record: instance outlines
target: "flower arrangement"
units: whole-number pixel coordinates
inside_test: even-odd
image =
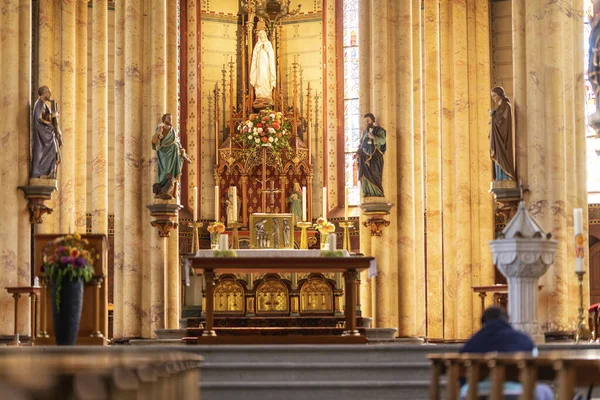
[[[322,217],[321,217],[317,219],[316,224],[314,224],[313,228],[318,230],[321,234],[330,234],[335,232],[335,225],[324,218]]]
[[[51,281],[56,285],[56,300],[57,309],[60,309],[60,293],[62,285],[62,281],[64,277],[69,277],[71,281],[81,279],[85,282],[91,281],[94,271],[93,266],[94,260],[97,256],[93,249],[89,250],[85,248],[90,244],[86,239],[82,239],[80,234],[77,233],[73,235],[70,234],[56,239],[48,243],[45,248],[43,254],[43,264],[40,271]]]
[[[275,112],[269,109],[262,109],[259,113],[250,115],[248,120],[238,126],[242,140],[248,147],[269,147],[279,151],[290,148],[288,139],[290,134],[290,129],[289,124],[281,112]]]
[[[221,234],[221,233],[225,232],[225,226],[222,222],[214,221],[216,222],[212,222],[207,228],[208,232],[212,234],[215,233]]]

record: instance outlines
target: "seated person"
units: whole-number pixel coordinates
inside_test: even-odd
[[[512,328],[508,321],[508,315],[501,309],[497,307],[490,307],[484,311],[481,320],[482,328],[468,340],[460,351],[462,353],[516,352],[532,352],[536,353],[537,349],[532,341],[527,335]],[[522,392],[522,388],[520,384],[516,382],[505,382],[503,391],[507,400],[518,399]],[[553,400],[554,396],[551,389],[547,385],[541,384],[537,384],[535,391],[535,398],[538,400]],[[478,389],[478,393],[483,399],[489,395],[491,387],[491,381],[487,379],[479,383]],[[468,385],[466,384],[461,387],[461,399],[465,399],[468,392]]]

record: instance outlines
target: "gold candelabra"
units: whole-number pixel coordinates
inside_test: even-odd
[[[236,221],[232,223],[232,249],[240,249],[239,236],[239,234],[238,229],[243,225]]]
[[[592,337],[591,333],[584,321],[585,319],[584,315],[583,300],[583,276],[585,275],[585,271],[577,271],[576,273],[578,277],[580,303],[578,319],[576,330],[575,341],[577,345],[581,339],[589,341]]]
[[[351,247],[349,233],[349,229],[355,228],[354,227],[354,223],[349,220],[344,220],[339,223],[339,226],[343,228],[343,249],[348,251],[349,252],[351,251]]]
[[[194,222],[188,223],[188,227],[192,227],[193,231],[192,254],[193,253],[194,255],[198,252],[199,248],[199,239],[198,228],[202,228],[203,224],[204,223],[197,221]]]
[[[308,240],[307,229],[312,226],[311,222],[304,221],[302,222],[298,222],[297,225],[301,230],[301,234],[300,249],[308,249]]]

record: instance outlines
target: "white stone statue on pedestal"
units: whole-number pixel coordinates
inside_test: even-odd
[[[255,107],[260,108],[260,106],[265,107],[272,104],[272,92],[276,85],[276,76],[275,55],[273,47],[267,36],[265,23],[261,20],[257,26],[257,42],[253,50],[250,74],[250,83],[253,87],[255,92]]]
[[[493,256],[493,261],[502,274],[506,277],[508,285],[508,312],[510,321],[514,328],[529,334],[536,343],[544,343],[544,337],[540,330],[538,319],[538,279],[543,276],[554,261],[554,256],[557,249],[557,241],[549,239],[552,235],[545,233],[542,229],[531,217],[525,209],[525,203],[521,201],[518,211],[503,231],[498,239],[490,242],[490,246]]]

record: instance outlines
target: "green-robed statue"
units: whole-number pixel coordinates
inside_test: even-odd
[[[155,133],[152,138],[152,148],[157,151],[158,169],[158,182],[153,185],[153,190],[155,197],[168,200],[178,197],[178,184],[183,166],[182,159],[191,162],[182,146],[178,134],[172,126],[172,118],[171,114],[164,114],[162,118],[162,123],[158,125]]]
[[[355,156],[358,161],[358,177],[360,182],[363,197],[384,197],[382,178],[384,162],[384,156],[386,149],[386,131],[375,123],[375,118],[373,114],[369,113],[364,116],[366,127],[365,131],[361,135],[359,147]]]

